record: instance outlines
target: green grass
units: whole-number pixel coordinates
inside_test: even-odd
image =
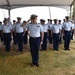
[[[40,62],[40,67],[32,67],[30,66],[31,62],[31,56],[29,51],[25,51],[22,53],[20,53],[16,52],[17,49],[12,48],[12,51],[10,53],[6,52],[4,52],[4,47],[1,46],[0,51],[0,75],[75,75],[75,47],[74,43],[75,44],[73,40],[71,43],[71,51],[64,51],[63,49],[63,45],[64,44],[60,45],[59,51],[54,51],[49,48],[48,49],[47,51],[40,51],[40,57],[39,64]]]

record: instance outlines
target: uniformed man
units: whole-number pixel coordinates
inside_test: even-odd
[[[53,49],[58,51],[59,49],[59,32],[61,34],[60,26],[58,24],[58,20],[56,19],[54,19],[54,24],[52,25],[52,29],[51,34],[53,37]]]
[[[71,36],[71,40],[73,40],[74,31],[75,27],[74,26],[74,22],[75,21],[71,20],[72,26]]]
[[[21,53],[23,50],[23,34],[24,30],[22,26],[21,19],[20,17],[17,17],[17,22],[15,26],[15,30],[17,38],[18,48],[18,49]]]
[[[66,21],[63,26],[64,34],[64,50],[71,50],[69,49],[71,37],[72,23],[69,21],[69,17],[68,16],[64,17],[66,18]]]
[[[14,45],[17,45],[17,37],[15,32],[15,28],[16,22],[17,21],[13,20],[12,30],[13,34],[13,39]]]
[[[8,18],[8,24],[11,25],[12,25],[12,21],[11,23],[10,18]]]
[[[67,20],[63,19],[62,28],[63,26],[66,21]],[[64,30],[62,30],[62,35],[64,41]]]
[[[35,14],[31,15],[30,20],[31,18],[31,24],[30,22],[27,26],[28,31],[30,31],[30,49],[32,58],[32,62],[31,66],[35,66],[35,64],[38,68],[39,64],[39,62],[38,64],[39,60],[39,56],[40,42],[40,31],[41,33],[41,45],[43,41],[44,32],[43,34],[43,29],[42,25],[38,24],[37,21],[37,15],[33,15]]]
[[[47,25],[51,24],[50,23],[50,19],[47,19],[48,22]]]
[[[51,35],[51,31],[52,23],[52,19],[50,19],[50,23],[48,25],[49,29],[48,27],[48,35],[50,36],[48,36],[50,44],[52,44],[53,41],[51,40],[53,40]]]
[[[8,51],[9,53],[10,49],[10,45],[11,39],[12,28],[8,23],[8,19],[6,19],[5,18],[4,23],[2,26],[2,30],[4,42],[6,51]]]
[[[47,50],[47,39],[48,35],[47,37],[48,33],[48,25],[45,24],[45,20],[43,19],[41,19],[41,24],[44,30],[44,36],[43,43],[41,47],[42,50]]]
[[[58,23],[61,29],[61,36],[60,33],[59,34],[60,36],[59,41],[60,45],[62,42],[62,27],[61,20],[59,20],[59,23]]]
[[[28,32],[25,24],[24,28],[26,28],[25,31],[23,38],[23,42],[26,46],[28,42]],[[26,21],[23,21],[23,23],[26,23]]]
[[[2,32],[2,22],[0,22],[0,37],[1,43],[3,41]]]

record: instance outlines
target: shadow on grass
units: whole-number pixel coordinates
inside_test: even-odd
[[[0,58],[2,58],[12,56],[17,56],[25,53],[23,52],[0,52]]]

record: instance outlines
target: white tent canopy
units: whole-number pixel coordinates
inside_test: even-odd
[[[62,6],[66,6],[64,7],[72,5],[75,0],[0,0],[0,8],[9,9],[13,9],[21,7],[30,6],[60,6],[58,7]]]

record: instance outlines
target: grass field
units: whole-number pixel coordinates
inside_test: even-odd
[[[63,45],[64,44],[60,45],[59,51],[53,51],[51,47],[49,46],[48,50],[46,51],[40,51],[40,59],[39,64],[40,62],[40,67],[36,67],[35,65],[35,67],[31,67],[30,65],[31,61],[31,56],[29,51],[26,50],[29,49],[29,48],[25,46],[26,49],[25,49],[23,53],[16,52],[17,48],[16,49],[13,45],[11,52],[8,52],[10,53],[4,51],[4,46],[1,45],[0,50],[0,75],[75,75],[75,42],[73,41],[72,40],[71,45],[70,47],[71,51],[64,51],[63,49]]]

